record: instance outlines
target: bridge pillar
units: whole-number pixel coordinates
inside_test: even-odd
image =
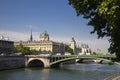
[[[25,67],[28,67],[29,62],[28,64],[28,59],[29,59],[27,55],[25,58]]]
[[[50,68],[50,59],[46,58],[45,58],[43,62],[44,64],[44,68]]]

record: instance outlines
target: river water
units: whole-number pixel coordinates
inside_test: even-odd
[[[34,68],[25,68],[10,70],[0,71],[0,80],[103,80],[107,77],[117,73],[120,73],[120,66],[116,65],[99,64],[68,64],[64,65],[63,64],[60,68],[54,69],[50,69]]]

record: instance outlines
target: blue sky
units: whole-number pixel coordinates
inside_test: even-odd
[[[86,25],[88,21],[84,19],[81,17],[76,16],[76,13],[74,9],[69,5],[68,4],[68,0],[0,0],[0,34],[2,35],[9,36],[11,40],[15,41],[24,40],[28,40],[29,38],[30,32],[32,28],[33,34],[33,36],[35,40],[39,40],[39,36],[41,32],[47,31],[49,33],[50,37],[51,40],[63,42],[70,42],[72,36],[75,37],[76,42],[79,44],[84,43],[89,44],[93,51],[97,50],[97,48],[101,49],[101,51],[106,53],[109,46],[109,44],[106,38],[102,39],[97,39],[97,37],[95,34],[91,35],[90,32],[93,28],[89,26]]]

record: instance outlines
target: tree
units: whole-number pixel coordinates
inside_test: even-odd
[[[94,52],[91,54],[95,55],[98,53]]]
[[[30,50],[30,48],[28,47],[24,47],[23,45],[19,45],[15,47],[14,48],[14,53],[16,53],[20,52],[24,55],[38,55],[40,53],[40,49],[39,51],[35,50]]]
[[[93,26],[94,30],[90,32],[93,33],[97,33],[98,37],[98,38],[109,37],[110,46],[109,49],[108,49],[111,54],[115,53],[118,59],[120,60],[120,28],[119,30],[120,26],[120,1],[118,0],[69,0],[69,4],[76,10],[77,16],[78,16],[82,15],[83,17],[84,18],[89,20],[88,25]]]
[[[21,52],[22,52],[21,49],[22,51],[23,45],[19,45],[15,47],[14,48],[14,53]]]
[[[73,54],[73,49],[72,49],[67,45],[65,45],[65,52],[69,52],[69,53]]]
[[[24,54],[25,55],[30,55],[31,53],[30,48],[26,47],[23,46],[23,45],[19,45],[15,47],[14,48],[14,52],[17,53],[15,52],[20,52]]]
[[[30,50],[30,54],[35,55],[41,54],[40,53],[40,52],[34,49],[32,50]]]

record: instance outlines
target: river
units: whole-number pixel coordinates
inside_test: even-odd
[[[120,73],[120,66],[116,65],[99,64],[68,64],[64,65],[63,65],[59,68],[55,69],[51,69],[35,68],[25,68],[10,70],[0,71],[0,80],[103,80],[107,77],[117,73]]]

